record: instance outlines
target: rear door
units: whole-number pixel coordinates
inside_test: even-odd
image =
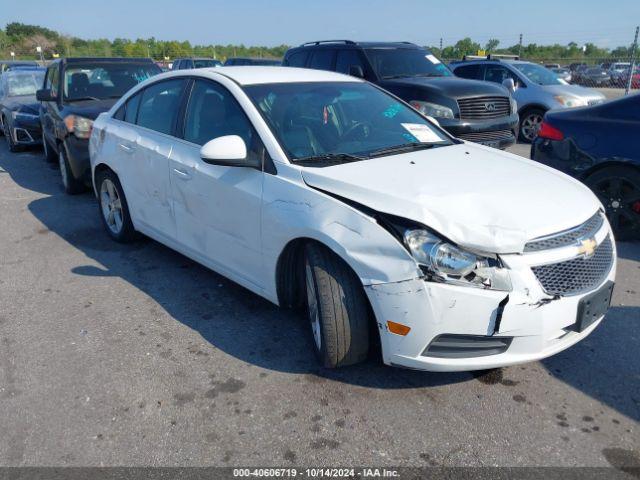
[[[194,82],[185,110],[182,140],[177,140],[171,155],[170,167],[173,209],[175,213],[178,242],[203,263],[223,273],[232,275],[260,287],[261,257],[260,228],[263,174],[259,169],[213,165],[203,162],[200,156],[200,147],[214,138],[226,135],[238,135],[245,141],[248,156],[264,157],[264,146],[241,107],[227,88],[212,80],[198,79]]]
[[[122,161],[122,178],[132,217],[137,225],[142,225],[160,237],[174,240],[176,236],[175,221],[170,202],[169,157],[175,142],[174,137],[178,112],[187,80],[182,78],[178,78],[158,82],[151,85],[130,100],[133,105],[128,105],[130,122],[135,118],[135,125],[131,124],[121,132],[119,147],[126,158]]]

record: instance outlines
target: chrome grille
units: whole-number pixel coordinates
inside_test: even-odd
[[[460,119],[488,119],[501,117],[510,115],[510,102],[508,97],[504,96],[485,96],[481,97],[458,99],[457,101],[460,111]]]
[[[601,228],[604,220],[601,213],[599,211],[584,223],[571,229],[548,236],[538,238],[527,243],[524,248],[524,252],[531,252],[547,250],[573,245],[581,238],[587,237],[593,237]]]
[[[458,138],[469,141],[478,143],[485,142],[492,142],[504,140],[509,140],[514,138],[512,132],[507,129],[505,130],[501,130],[478,132],[459,134]]]
[[[574,295],[593,290],[605,280],[613,265],[613,245],[609,235],[596,249],[592,257],[578,257],[554,264],[531,267],[533,272],[547,294],[563,296]]]

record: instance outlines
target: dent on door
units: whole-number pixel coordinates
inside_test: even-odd
[[[176,221],[177,239],[186,248],[197,255],[205,263],[222,273],[238,275],[256,285],[261,285],[260,276],[262,264],[260,241],[260,225],[263,173],[256,169],[205,164],[200,158],[200,148],[194,145],[177,144],[171,154],[170,170],[173,209]]]

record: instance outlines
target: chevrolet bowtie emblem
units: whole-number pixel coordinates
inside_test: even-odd
[[[579,247],[579,253],[587,257],[591,257],[595,252],[597,244],[596,240],[593,238],[589,238],[587,239],[582,239],[578,241]]]

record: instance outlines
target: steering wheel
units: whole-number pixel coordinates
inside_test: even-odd
[[[340,140],[354,140],[358,138],[365,138],[369,136],[370,132],[371,124],[367,122],[356,122],[343,133]]]

